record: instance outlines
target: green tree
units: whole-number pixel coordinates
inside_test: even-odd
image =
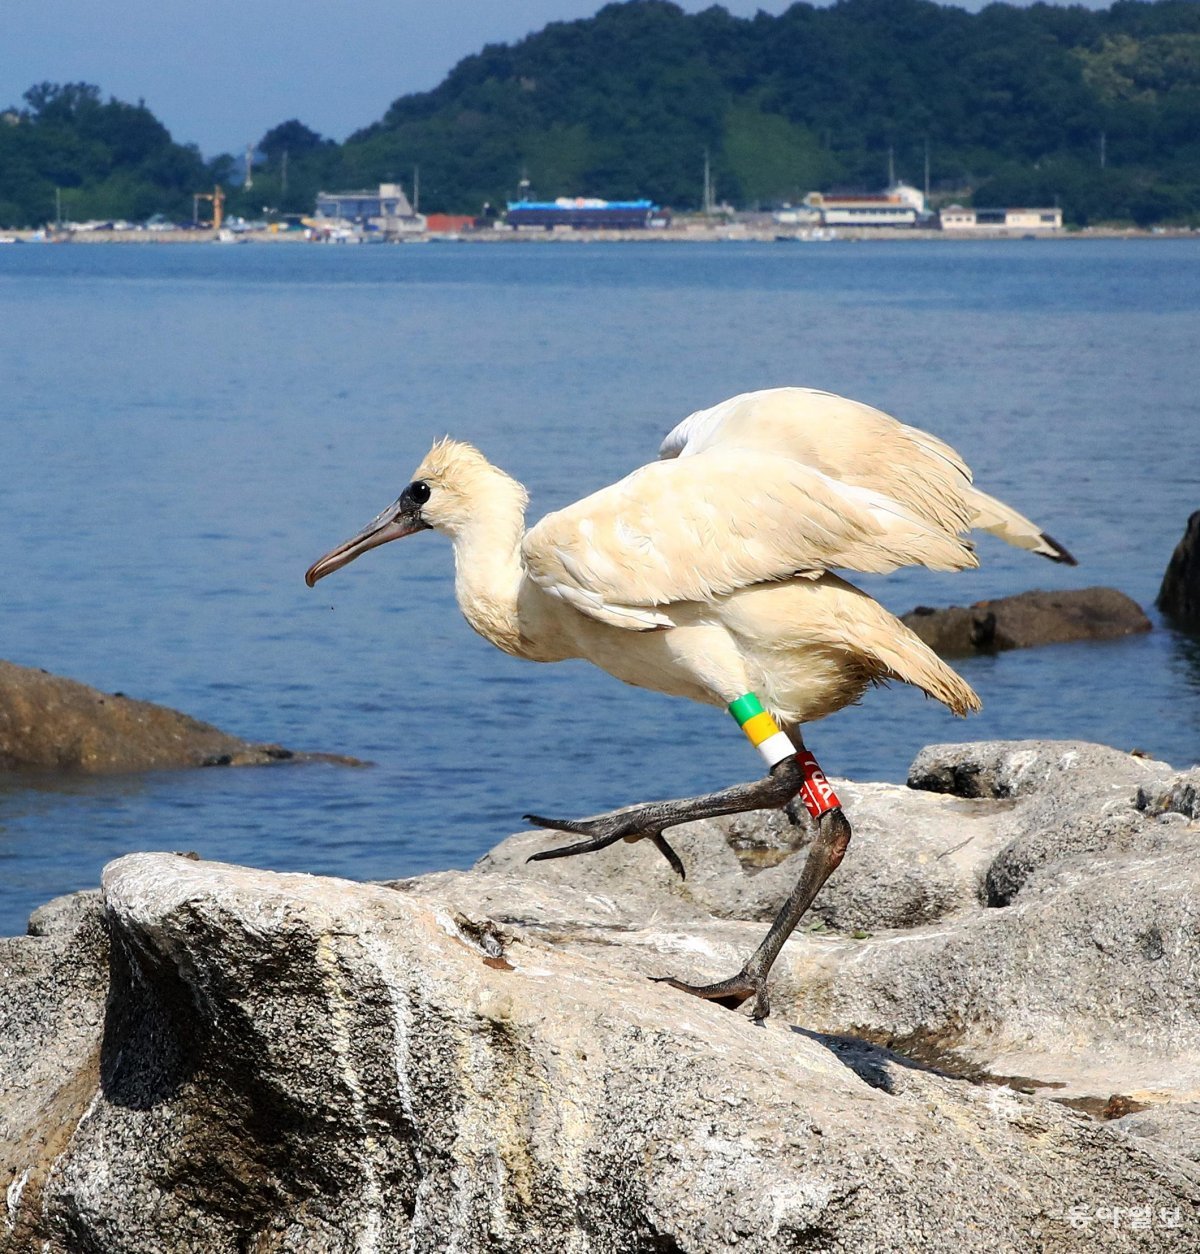
[[[24,108],[8,110],[0,127],[0,219],[7,226],[28,226],[52,221],[60,202],[65,216],[76,218],[125,218],[136,220],[157,212],[190,217],[190,194],[209,181],[206,166],[196,148],[174,144],[167,130],[141,101],[135,106],[114,99],[104,100],[98,87],[85,83],[40,83],[24,94]]]
[[[990,4],[976,13],[930,0],[840,0],[826,7],[797,2],[781,14],[738,19],[716,5],[691,16],[667,0],[630,0],[607,5],[586,21],[556,22],[512,45],[490,45],[459,62],[435,89],[397,98],[381,118],[338,146],[293,118],[269,130],[259,146],[264,159],[248,191],[231,186],[232,158],[204,163],[196,151],[176,144],[145,107],[107,100],[91,84],[38,84],[0,126],[0,214],[12,221],[45,221],[59,187],[77,215],[130,214],[156,198],[164,212],[181,212],[193,191],[223,182],[233,211],[257,215],[264,205],[308,211],[319,190],[408,180],[419,165],[422,209],[472,211],[513,198],[526,178],[540,195],[647,196],[679,209],[699,206],[704,152],[708,152],[720,197],[759,206],[837,185],[877,190],[892,163],[898,176],[919,183],[927,143],[934,182],[980,203],[1060,203],[1071,223],[1193,221],[1200,206],[1200,4],[1192,0],[1120,0],[1105,11],[1073,6]]]

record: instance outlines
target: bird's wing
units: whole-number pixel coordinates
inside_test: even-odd
[[[1015,547],[1025,549],[1063,564],[1076,565],[1076,559],[1052,537],[1046,534],[1039,525],[1001,501],[973,487],[968,495],[968,500],[973,509],[972,527],[987,531]]]
[[[639,630],[673,625],[668,606],[677,601],[707,601],[762,582],[817,576],[834,567],[882,573],[910,563],[951,571],[977,564],[970,547],[953,535],[925,522],[905,505],[879,492],[839,481],[788,456],[751,449],[721,447],[646,465],[619,482],[541,520],[526,536],[521,551],[527,572],[539,586],[596,619]]]
[[[660,458],[685,457],[722,448],[754,448],[793,458],[847,484],[879,492],[900,502],[931,525],[956,533],[972,529],[987,531],[1007,543],[1062,563],[1076,565],[1072,555],[1033,521],[972,485],[971,471],[953,448],[926,432],[904,424],[874,408],[831,393],[801,388],[778,388],[744,394],[688,416],[670,432],[660,447]]]
[[[973,689],[910,629],[865,592],[831,574],[817,587],[817,597],[794,605],[792,617],[781,636],[790,630],[800,642],[824,644],[875,660],[886,678],[896,678],[923,690],[927,695],[944,703],[958,716],[981,709],[981,704]]]
[[[896,501],[933,528],[956,534],[977,525],[971,500],[971,472],[957,452],[941,440],[865,404],[827,392],[802,388],[777,388],[743,394],[687,417],[668,434],[659,450],[659,458],[687,458],[718,450],[753,449],[804,464],[843,484],[875,492]]]

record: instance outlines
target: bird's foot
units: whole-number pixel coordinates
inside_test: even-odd
[[[540,860],[596,851],[623,839],[631,842],[644,839],[650,840],[680,877],[685,877],[682,863],[663,835],[665,829],[696,820],[782,806],[801,790],[805,777],[796,757],[791,757],[777,764],[761,779],[700,796],[627,806],[580,820],[562,820],[530,815],[523,816],[536,825],[585,837],[583,841],[534,854],[529,860]]]
[[[620,840],[632,842],[647,838],[656,847],[679,877],[683,879],[687,877],[682,861],[663,835],[661,823],[655,823],[653,818],[658,806],[651,804],[625,807],[581,820],[559,820],[531,814],[522,816],[528,821],[540,827],[585,836],[585,840],[532,854],[527,861],[545,860],[598,851]]]
[[[713,1001],[731,1010],[738,1010],[750,997],[755,998],[750,1017],[757,1021],[765,1020],[770,1012],[766,975],[757,976],[744,969],[726,980],[706,985],[693,985],[672,977],[651,977],[657,982],[664,983],[703,999]]]

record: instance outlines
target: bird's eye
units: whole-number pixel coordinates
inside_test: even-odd
[[[415,481],[410,486],[408,490],[408,495],[419,505],[426,503],[430,498],[431,490],[428,484],[423,481]]]

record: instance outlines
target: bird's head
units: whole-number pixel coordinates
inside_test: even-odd
[[[308,586],[350,562],[368,550],[419,531],[435,529],[454,539],[486,511],[486,502],[500,494],[517,504],[518,513],[523,513],[526,500],[524,489],[507,475],[490,464],[482,454],[470,444],[446,438],[435,443],[398,498],[355,535],[319,559],[305,573]]]

